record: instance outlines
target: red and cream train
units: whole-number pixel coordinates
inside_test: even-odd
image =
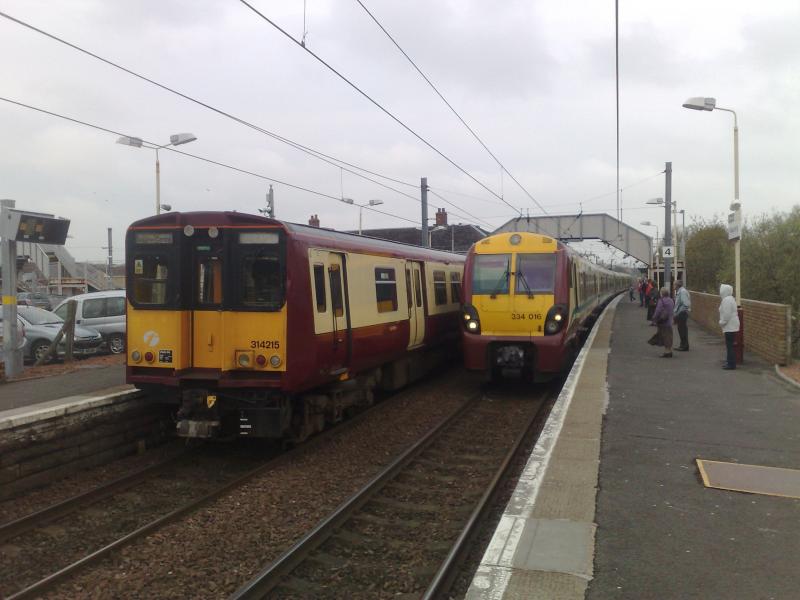
[[[599,310],[613,297],[630,286],[631,276],[608,270],[590,262],[561,242],[549,236],[525,232],[505,232],[484,238],[471,247],[465,266],[462,315],[463,331],[462,337],[465,365],[470,370],[483,371],[492,377],[500,375],[505,368],[519,370],[531,378],[545,378],[564,371],[582,344]]]
[[[422,375],[459,342],[460,293],[464,256],[233,212],[166,213],[132,223],[126,236],[127,294],[127,381],[178,406],[178,434],[188,437],[245,436],[300,439],[341,418],[350,407],[371,403],[374,388],[395,389]]]

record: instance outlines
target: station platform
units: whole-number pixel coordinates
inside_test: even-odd
[[[45,376],[33,379],[3,382],[0,386],[0,412],[50,402],[57,402],[64,398],[79,395],[95,395],[100,391],[112,388],[116,391],[134,388],[125,384],[125,365],[111,365],[97,368],[86,369],[62,374]]]
[[[776,376],[773,367],[748,354],[743,365],[731,372],[721,368],[725,350],[721,337],[704,331],[690,320],[690,351],[661,359],[662,349],[645,343],[655,330],[645,320],[644,309],[620,296],[604,311],[568,378],[467,593],[467,599],[590,600],[627,599],[787,599],[800,597],[800,499],[705,487],[696,459],[794,469],[800,468],[800,390]]]

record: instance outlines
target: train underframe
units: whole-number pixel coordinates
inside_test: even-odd
[[[342,380],[299,393],[288,393],[275,388],[221,386],[214,380],[177,380],[178,387],[167,387],[140,383],[140,388],[157,397],[159,401],[177,406],[176,419],[176,430],[179,437],[206,439],[231,439],[239,437],[265,438],[299,442],[358,411],[374,404],[376,392],[398,390],[444,364],[453,355],[442,348],[415,351],[402,358]]]

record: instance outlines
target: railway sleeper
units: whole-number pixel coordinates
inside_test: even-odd
[[[378,539],[373,535],[367,535],[355,532],[348,529],[340,529],[331,536],[330,540],[339,545],[351,547],[356,546],[361,546],[369,548],[378,549],[385,546],[397,550],[405,550],[411,545],[416,545],[416,542],[412,542],[384,536]],[[430,549],[436,551],[448,551],[451,547],[451,543],[447,541],[432,541],[426,545]]]

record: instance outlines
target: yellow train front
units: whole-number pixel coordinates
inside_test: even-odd
[[[504,370],[516,370],[531,378],[545,378],[563,371],[577,352],[601,307],[615,295],[629,286],[630,277],[594,265],[554,238],[527,232],[506,232],[487,237],[473,245],[467,257],[463,286],[462,333],[465,367],[471,370],[484,371],[493,377],[501,375]]]

